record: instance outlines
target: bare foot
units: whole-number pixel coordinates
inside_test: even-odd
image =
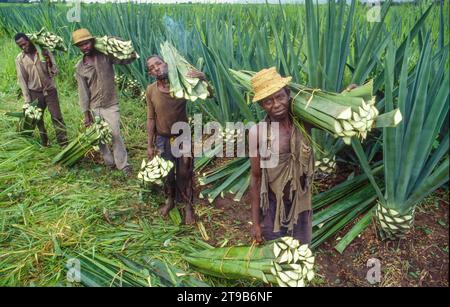
[[[160,214],[164,217],[166,217],[170,211],[174,208],[174,202],[172,198],[168,198],[166,201],[164,206],[160,208]]]
[[[194,212],[192,206],[186,204],[184,212],[185,214],[184,219],[185,217],[185,224],[187,225],[194,224],[195,222],[195,217]]]

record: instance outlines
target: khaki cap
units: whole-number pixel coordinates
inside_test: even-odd
[[[72,33],[73,43],[75,45],[81,42],[94,38],[88,30],[84,28],[76,30]]]

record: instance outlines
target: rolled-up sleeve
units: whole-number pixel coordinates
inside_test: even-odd
[[[30,103],[31,101],[31,96],[28,87],[28,79],[23,67],[19,59],[16,59],[15,64],[16,64],[16,68],[18,80],[18,83],[22,91],[24,97],[25,103]]]
[[[85,78],[80,75],[80,74],[76,72],[75,77],[77,81],[78,86],[79,102],[81,109],[83,113],[90,110],[90,100],[89,89],[87,84]]]

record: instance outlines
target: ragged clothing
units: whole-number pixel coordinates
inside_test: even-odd
[[[290,236],[298,240],[303,244],[310,244],[312,237],[312,210],[302,211],[299,215],[297,220],[297,224],[294,225],[292,230],[290,231],[285,227],[280,227],[280,230],[278,232],[274,232],[274,223],[276,214],[277,202],[275,196],[272,192],[269,192],[269,207],[261,222],[261,229],[264,239],[268,241],[277,239],[286,236]],[[286,210],[290,210],[292,207],[292,203],[288,200],[284,200],[284,205]]]
[[[105,108],[105,109],[118,104],[118,100],[115,85],[113,64],[128,64],[135,60],[135,58],[123,60],[119,60],[101,53],[97,52],[95,56],[93,65],[84,63],[84,56],[76,65],[75,77],[78,83],[79,101],[83,113],[98,108]]]
[[[49,56],[51,64],[50,66],[43,57],[36,52],[33,60],[29,55],[22,51],[22,52],[18,54],[15,61],[18,80],[20,86],[26,103],[29,103],[33,100],[29,91],[42,92],[44,96],[48,96],[48,91],[56,89],[53,77],[59,72],[53,55],[49,51]]]
[[[270,150],[270,143],[269,146],[269,156],[263,159],[270,159],[272,155],[278,155],[279,162],[276,168],[262,168],[261,188],[260,197],[260,205],[264,217],[268,214],[270,206],[269,193],[273,193],[275,197],[275,213],[273,225],[273,232],[278,232],[283,228],[287,228],[291,232],[299,221],[300,213],[312,210],[311,203],[311,190],[314,172],[314,159],[313,152],[310,141],[307,138],[295,125],[292,130],[290,142],[290,153],[284,153],[278,154]],[[284,205],[289,202],[289,206]],[[269,121],[266,117],[265,121]]]

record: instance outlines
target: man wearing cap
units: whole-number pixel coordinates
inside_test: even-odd
[[[185,203],[184,214],[184,221],[186,225],[195,222],[194,213],[192,206],[193,196],[193,164],[192,157],[187,157],[183,156],[179,158],[174,157],[171,151],[171,141],[177,136],[172,133],[172,125],[177,122],[187,122],[186,104],[187,100],[183,98],[177,98],[171,97],[169,93],[170,87],[168,75],[168,65],[159,55],[152,55],[147,58],[147,67],[149,75],[157,80],[148,86],[146,92],[146,99],[148,108],[147,117],[148,143],[148,158],[152,160],[157,151],[160,152],[162,158],[172,161],[175,166],[168,175],[165,186],[166,201],[160,212],[165,217],[175,205],[175,200],[181,201]],[[205,79],[204,73],[197,71],[190,71],[188,76],[194,78]],[[209,88],[210,96],[212,90]]]
[[[83,54],[83,58],[76,64],[76,70],[75,75],[78,85],[79,99],[81,107],[85,117],[84,121],[86,126],[90,126],[93,122],[93,115],[100,116],[109,124],[112,131],[112,144],[113,154],[110,150],[107,145],[100,145],[100,150],[102,154],[106,165],[111,168],[116,168],[123,171],[127,175],[131,175],[131,168],[128,162],[127,153],[123,139],[120,133],[120,117],[118,100],[115,88],[113,64],[129,64],[137,58],[136,54],[129,59],[124,60],[120,60],[108,55],[103,54],[94,49],[95,39],[87,29],[80,29],[73,32],[72,36],[74,43],[80,50]]]
[[[52,54],[46,49],[42,50],[43,59],[34,45],[25,33],[19,33],[15,35],[15,43],[23,50],[17,56],[15,61],[18,79],[23,95],[26,104],[37,100],[37,106],[44,111],[48,107],[54,127],[57,140],[60,146],[64,147],[68,143],[65,124],[62,115],[59,103],[58,94],[53,77],[58,74],[58,68]],[[48,137],[44,122],[44,116],[36,123],[39,130],[43,147],[49,145]]]

